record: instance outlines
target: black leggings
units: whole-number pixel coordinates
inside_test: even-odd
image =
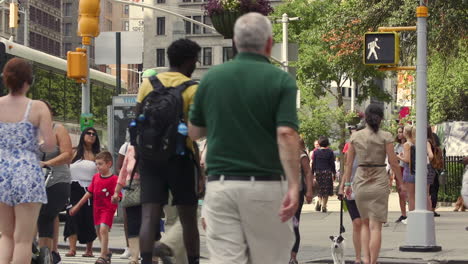
[[[439,185],[439,172],[437,169],[435,174],[434,181],[430,186],[430,191],[429,191],[431,198],[432,208],[436,209],[438,197]]]
[[[70,183],[57,183],[45,189],[46,191],[48,202],[47,204],[43,204],[41,208],[38,220],[38,230],[40,238],[53,238],[54,224],[54,220],[62,210],[64,210],[69,198],[70,194]]]
[[[299,201],[298,208],[293,219],[294,231],[296,240],[292,249],[292,253],[293,252],[297,253],[299,248],[300,242],[300,237],[299,226],[301,213],[304,202],[304,195],[305,195],[304,191],[301,191],[299,194]]]

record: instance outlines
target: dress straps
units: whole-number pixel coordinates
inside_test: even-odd
[[[31,108],[31,107],[33,100],[29,100],[29,102],[28,102],[26,110],[24,114],[23,121],[28,121]]]

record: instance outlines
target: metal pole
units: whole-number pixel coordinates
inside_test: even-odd
[[[427,113],[427,22],[428,10],[425,5],[425,1],[421,0],[420,5],[417,9],[417,55],[416,78],[416,140],[416,171],[415,194],[416,203],[415,204],[415,210],[408,213],[408,220],[406,238],[406,246],[399,247],[401,251],[428,252],[440,251],[442,247],[436,246],[435,233],[435,226],[433,212],[427,210]]]
[[[137,90],[140,88],[141,84],[142,74],[143,72],[142,71],[138,71],[138,79],[139,77],[138,82],[138,89]]]
[[[356,82],[354,82],[351,78],[351,111],[354,111],[355,105],[355,95],[356,87],[356,85],[357,87]]]
[[[87,82],[82,84],[82,114],[89,113],[90,113],[90,79],[89,74],[90,70],[90,46],[86,45],[83,45],[83,48],[86,49],[87,57],[87,66],[88,72],[86,80],[86,81]]]
[[[26,6],[25,4],[24,11],[24,17],[25,15],[24,22],[24,46],[29,47],[29,6]]]
[[[427,21],[426,17],[417,17],[417,55],[416,78],[416,128],[416,174],[415,197],[416,201],[415,206],[415,210],[427,210],[427,187],[427,150],[426,146],[427,142],[427,92],[426,94],[427,86]]]
[[[120,32],[116,32],[116,76],[116,95],[119,95],[121,92],[121,36]]]
[[[287,14],[285,12],[282,16],[282,27],[283,35],[282,50],[281,54],[282,56],[281,60],[282,60],[283,71],[288,72],[288,27],[289,19]]]

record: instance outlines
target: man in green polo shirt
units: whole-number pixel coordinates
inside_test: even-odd
[[[299,137],[297,133],[298,125],[296,109],[296,98],[297,88],[294,80],[286,73],[271,64],[267,58],[271,55],[272,41],[272,30],[270,21],[265,17],[257,13],[249,13],[237,19],[234,29],[235,41],[239,53],[233,61],[212,68],[201,80],[190,113],[189,135],[193,140],[207,136],[207,152],[206,161],[208,180],[205,199],[202,211],[206,222],[207,244],[212,264],[230,263],[273,264],[288,263],[290,251],[294,241],[294,235],[290,219],[294,214],[298,205],[299,181]]]

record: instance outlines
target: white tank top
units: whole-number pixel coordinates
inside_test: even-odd
[[[97,171],[96,165],[94,161],[86,160],[80,160],[76,161],[70,165],[70,169],[72,182],[74,181],[79,183],[82,187],[88,187],[90,184],[94,175],[98,172]]]

